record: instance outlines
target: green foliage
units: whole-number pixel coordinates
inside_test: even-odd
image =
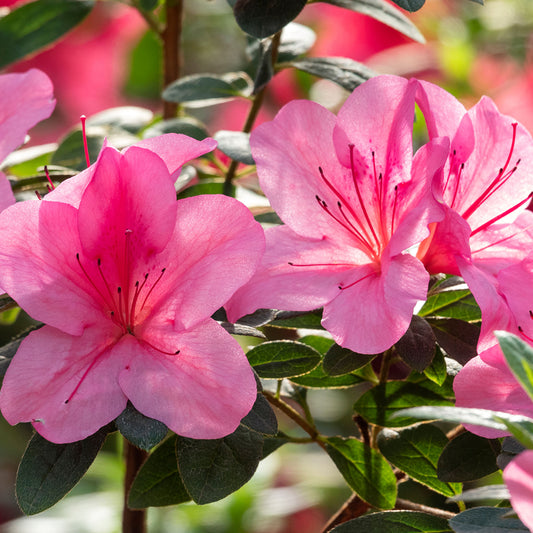
[[[393,0],[398,6],[410,12],[413,12],[418,10],[425,4],[425,0]]]
[[[322,363],[324,371],[328,376],[341,376],[363,367],[372,361],[376,355],[360,354],[356,353],[346,348],[343,348],[335,343],[326,353]]]
[[[161,442],[168,432],[168,428],[161,422],[145,416],[141,413],[129,402],[124,411],[117,417],[115,421],[117,428],[124,437],[131,443],[137,447],[144,450],[149,450]]]
[[[435,337],[431,327],[426,320],[416,315],[413,315],[409,328],[399,341],[395,345],[396,351],[403,361],[411,368],[420,372],[424,371],[431,363],[435,354]]]
[[[473,357],[477,355],[477,345],[479,337],[480,328],[479,324],[467,322],[453,318],[445,318],[439,319],[427,318],[428,322],[431,326],[438,343],[448,356],[456,360],[463,365]]]
[[[446,362],[442,353],[438,345],[435,350],[435,354],[431,363],[428,367],[424,369],[424,375],[429,379],[438,385],[442,385],[445,381],[447,377],[447,373]]]
[[[38,0],[21,6],[0,19],[0,41],[2,48],[2,52],[0,56],[0,69],[29,55],[54,42],[81,22],[91,11],[94,6],[94,0]]]
[[[218,143],[217,148],[232,159],[239,162],[249,165],[253,165],[254,161],[251,153],[250,142],[250,137],[248,133],[237,131],[232,131],[220,130],[213,137]]]
[[[510,369],[529,397],[533,400],[533,348],[518,337],[510,333],[504,332],[498,332],[496,335],[508,365]]]
[[[440,533],[452,533],[446,519],[420,512],[414,511],[387,511],[372,514],[351,520],[331,530],[331,533]]]
[[[476,507],[463,512],[450,519],[449,523],[455,533],[472,533],[476,532],[483,533],[508,533],[516,531],[528,532],[530,530],[523,525],[518,519],[504,517],[510,510],[507,508]]]
[[[198,120],[192,117],[181,117],[178,118],[163,120],[156,123],[147,128],[143,133],[143,138],[149,138],[168,133],[172,133],[183,134],[198,140],[202,140],[209,136],[206,127]]]

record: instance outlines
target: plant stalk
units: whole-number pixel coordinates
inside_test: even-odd
[[[127,504],[130,489],[137,473],[145,460],[148,454],[144,451],[137,448],[124,439],[124,450],[126,462],[126,471],[124,481],[124,497],[122,527],[122,533],[146,533],[146,509],[137,510],[130,509]]]
[[[184,5],[183,0],[167,0],[165,7],[166,17],[166,26],[162,33],[163,45],[163,70],[164,68],[163,81],[165,87],[179,78],[181,73],[182,65],[181,40],[183,23],[183,10]],[[164,101],[163,110],[163,119],[170,119],[176,116],[178,109],[178,103]]]

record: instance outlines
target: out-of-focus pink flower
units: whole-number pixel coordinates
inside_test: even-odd
[[[526,450],[513,459],[506,467],[503,472],[503,479],[509,490],[511,504],[522,522],[528,527],[530,531],[533,531],[533,450]]]
[[[261,125],[251,134],[251,145],[262,189],[285,225],[267,230],[267,250],[261,267],[250,283],[237,292],[228,307],[229,319],[235,319],[260,307],[305,311],[324,306],[323,324],[339,344],[361,353],[379,353],[394,344],[408,329],[415,303],[425,298],[429,277],[421,262],[405,251],[428,236],[428,224],[440,218],[441,211],[431,194],[431,180],[442,168],[448,149],[447,141],[435,141],[426,145],[412,158],[412,130],[417,82],[391,76],[381,76],[369,80],[354,91],[336,116],[317,104],[306,101],[293,102],[284,107],[272,122]]]
[[[120,414],[129,399],[142,414],[162,421],[176,433],[193,438],[218,438],[232,432],[251,408],[256,396],[256,382],[240,345],[209,317],[253,274],[264,247],[262,230],[242,204],[225,196],[201,196],[175,201],[174,178],[183,163],[216,147],[211,138],[201,142],[174,133],[142,142],[121,152],[105,145],[95,165],[53,190],[44,200],[17,203],[0,216],[0,281],[12,297],[33,317],[47,324],[24,339],[7,372],[0,394],[0,409],[9,423],[32,422],[37,431],[52,442],[70,442],[86,438]]]

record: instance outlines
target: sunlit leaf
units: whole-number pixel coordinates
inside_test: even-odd
[[[447,520],[433,515],[415,511],[386,511],[371,514],[354,519],[344,523],[331,530],[331,533],[451,533]]]
[[[475,507],[462,512],[449,520],[449,523],[455,533],[471,533],[475,532],[484,533],[509,533],[517,531],[527,532],[531,531],[516,518],[508,518],[504,516],[511,510],[507,508]]]

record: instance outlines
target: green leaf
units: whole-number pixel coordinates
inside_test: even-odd
[[[238,489],[248,481],[253,475],[263,454],[263,436],[255,431],[250,430],[241,424],[234,433],[221,439],[201,440],[196,440],[183,437],[178,437],[176,449],[179,470],[186,489],[196,503],[205,504],[220,500]]]
[[[499,441],[495,439],[490,440],[478,436],[469,432],[465,432],[447,443],[442,452],[439,458],[437,466],[437,474],[439,479],[443,481],[454,482],[464,482],[477,480],[498,470],[498,466],[496,460],[501,449]]]
[[[220,75],[212,74],[197,74],[183,77],[175,81],[165,88],[162,94],[163,99],[170,102],[180,103],[187,107],[204,107],[221,103],[231,100],[238,97],[248,97],[252,94],[253,82],[245,72],[235,72]]]
[[[383,427],[402,427],[416,423],[416,417],[408,416],[405,409],[416,405],[449,406],[453,404],[452,400],[444,395],[438,386],[432,382],[415,383],[400,381],[392,381],[375,386],[365,393],[357,400],[353,409],[368,421]],[[392,416],[399,411],[403,412],[401,416]]]
[[[438,343],[450,358],[454,359],[463,365],[477,355],[477,345],[479,337],[480,327],[478,324],[471,323],[451,318],[441,319],[427,319],[432,328]]]
[[[446,519],[420,512],[414,511],[388,511],[375,513],[350,520],[331,530],[331,533],[450,533],[453,531],[449,527]]]
[[[28,515],[39,513],[52,506],[64,497],[77,483],[85,473],[96,457],[107,435],[109,428],[105,426],[96,433],[84,440],[66,444],[55,444],[46,440],[37,433],[32,437],[19,465],[16,482],[16,492],[19,505],[23,512]]]
[[[318,77],[330,80],[351,92],[358,86],[365,81],[376,75],[376,73],[363,64],[348,58],[342,57],[312,57],[286,63],[288,65]]]
[[[142,10],[147,11],[151,11],[155,9],[158,5],[159,4],[159,0],[139,0],[139,5]]]
[[[256,164],[255,163],[252,156],[250,145],[250,134],[245,132],[220,130],[213,135],[213,137],[218,143],[217,148],[232,159],[245,164],[250,165]]]
[[[319,335],[307,335],[299,339],[299,341],[312,347],[320,353],[320,354],[325,355],[330,348],[334,345],[334,341],[330,338]]]
[[[273,35],[279,31],[290,22],[302,11],[306,4],[307,0],[237,0],[234,5],[234,14],[237,22],[243,31],[251,35],[260,39]]]
[[[431,363],[435,354],[435,337],[432,329],[426,320],[414,314],[409,327],[406,332],[395,345],[396,351],[404,362],[411,368],[420,372],[424,371]]]
[[[520,418],[516,420],[505,418],[495,414],[493,417],[497,422],[502,422],[513,436],[528,449],[533,449],[533,420],[529,419],[524,419],[525,417]]]
[[[181,479],[178,469],[176,453],[177,436],[172,436],[166,440],[152,452],[138,472],[129,492],[128,501],[128,507],[135,509],[172,505],[190,501],[191,499]]]
[[[198,140],[202,140],[209,136],[206,128],[204,124],[198,120],[192,117],[182,117],[178,118],[169,119],[158,122],[146,129],[143,133],[143,139],[150,138],[169,133],[184,134]]]
[[[273,436],[277,434],[278,430],[277,420],[275,414],[268,401],[261,393],[258,393],[256,400],[250,412],[241,420],[241,424],[249,429],[265,435]]]
[[[153,119],[153,112],[145,108],[134,106],[124,106],[107,109],[89,117],[86,122],[87,126],[105,126],[119,128],[134,134],[138,133],[141,129],[147,126]]]
[[[341,376],[363,367],[372,361],[377,355],[359,354],[335,344],[327,351],[322,364],[325,373],[331,376]]]
[[[356,492],[359,497],[371,505],[380,509],[390,509],[394,507],[397,493],[396,480],[391,467],[380,454],[355,438],[330,437],[326,441],[326,448],[327,452],[351,488]]]
[[[445,434],[435,426],[428,424],[421,424],[401,431],[385,430],[381,431],[378,437],[378,446],[384,457],[395,466],[415,480],[435,491],[448,497],[457,494],[461,491],[461,484],[444,482],[437,478],[437,465],[442,448],[449,442]]]
[[[261,331],[255,328],[241,324],[237,323],[233,324],[229,322],[220,322],[219,324],[229,333],[233,335],[250,336],[263,339],[268,338]]]
[[[455,533],[508,533],[515,531],[529,532],[530,530],[523,525],[521,521],[515,518],[505,518],[505,515],[511,510],[507,508],[477,507],[463,512],[450,519],[449,523]]]
[[[301,24],[295,23],[289,23],[282,31],[277,60],[279,63],[291,61],[308,52],[312,47],[316,40],[316,33],[310,28]]]
[[[223,194],[224,186],[224,179],[214,178],[216,179],[207,179],[203,180],[199,183],[191,186],[179,192],[177,198],[179,199],[205,194]]]
[[[309,312],[293,312],[279,311],[276,315],[276,319],[268,325],[276,327],[299,329],[318,329],[322,330],[325,328],[321,325],[322,313],[321,309]]]
[[[2,43],[2,52],[0,56],[0,69],[54,42],[82,21],[90,12],[94,5],[94,0],[38,0],[19,7],[0,19],[0,43]]]
[[[309,346],[299,342],[289,341],[269,341],[261,344],[252,348],[247,354],[248,359],[251,365],[260,377],[276,379],[299,376],[307,373],[314,369],[321,361],[321,355],[314,349]]]
[[[321,0],[322,2],[345,8],[354,11],[365,14],[402,33],[408,37],[420,43],[425,43],[424,37],[410,20],[397,9],[385,0]]]
[[[442,385],[446,379],[447,375],[447,371],[446,362],[443,354],[438,345],[435,350],[435,354],[431,363],[424,371],[424,375],[429,379],[438,385]]]
[[[512,460],[520,453],[522,453],[526,448],[519,442],[513,437],[504,437],[501,448],[501,452],[498,456],[496,461],[498,466],[500,470],[504,470],[504,469],[509,463]]]
[[[497,338],[508,365],[510,369],[529,397],[533,400],[533,348],[528,344],[523,341],[517,336],[507,332],[500,331],[495,334]]]
[[[115,420],[117,428],[124,437],[131,443],[140,449],[148,451],[161,442],[167,434],[168,428],[164,423],[146,416],[141,413],[128,401],[126,408]]]
[[[355,373],[346,374],[341,376],[329,376],[323,369],[322,365],[320,365],[309,373],[295,378],[291,378],[292,382],[302,387],[322,389],[327,388],[343,388],[350,387],[368,381],[366,378]]]
[[[410,12],[414,12],[418,10],[425,4],[425,0],[393,0],[398,6]]]
[[[450,502],[454,501],[473,502],[488,500],[497,500],[495,501],[509,500],[510,495],[507,487],[503,484],[498,484],[496,485],[487,485],[467,490],[453,497],[449,498]]]

